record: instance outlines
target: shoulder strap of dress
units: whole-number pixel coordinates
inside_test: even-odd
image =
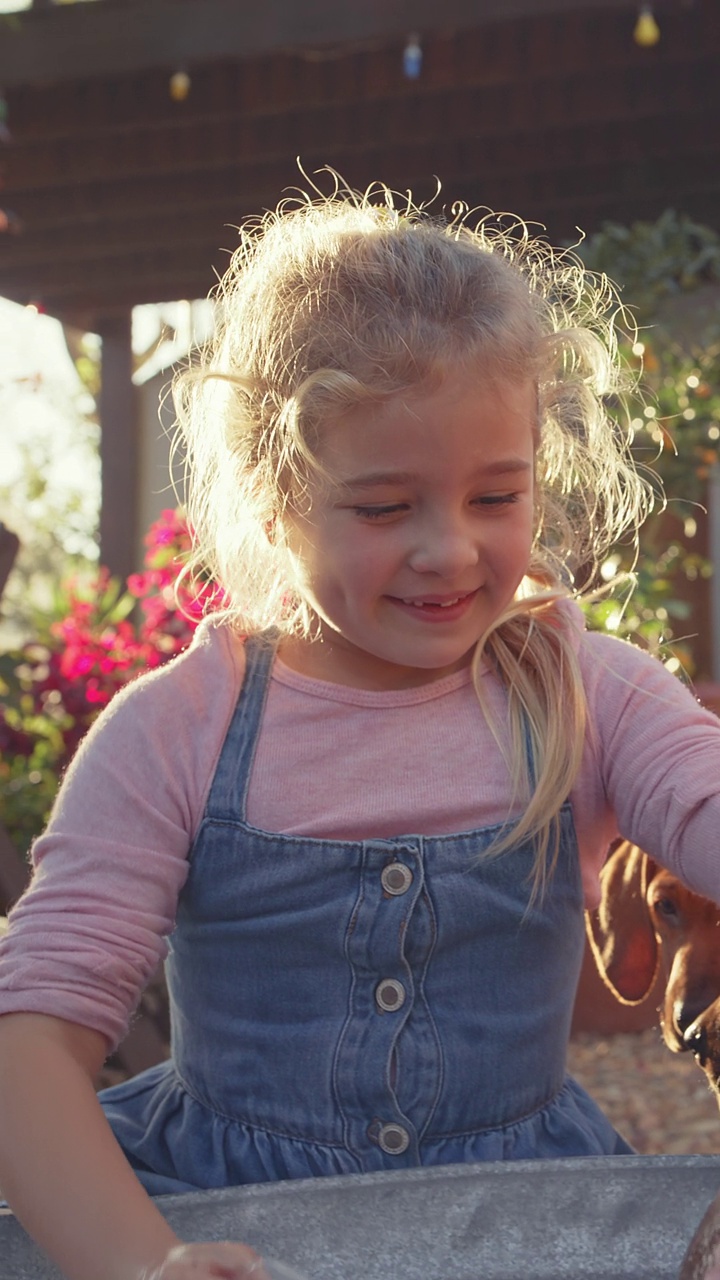
[[[251,771],[269,685],[270,676],[280,633],[273,630],[249,636],[245,642],[245,672],[242,686],[220,755],[209,794],[205,814],[206,818],[245,820],[247,793]]]

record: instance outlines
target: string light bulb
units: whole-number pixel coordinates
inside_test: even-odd
[[[186,71],[180,69],[171,76],[169,83],[169,90],[171,98],[177,102],[183,101],[188,97],[191,86],[191,81],[190,77]]]
[[[19,234],[23,231],[23,226],[20,220],[13,211],[5,208],[0,208],[0,233]]]
[[[409,37],[403,53],[403,71],[406,78],[411,79],[417,79],[421,73],[423,56],[418,33],[412,33]]]
[[[661,33],[653,13],[652,7],[648,4],[643,4],[640,9],[633,35],[636,43],[642,47],[651,47],[658,43]]]

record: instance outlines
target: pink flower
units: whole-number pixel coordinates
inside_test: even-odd
[[[23,700],[23,727],[10,726],[0,712],[0,747],[11,756],[30,757],[40,739],[37,718],[51,730],[58,754],[51,765],[60,774],[94,719],[119,688],[141,671],[156,668],[186,648],[202,616],[225,605],[224,593],[211,581],[183,577],[176,594],[175,582],[192,544],[182,513],[168,508],[152,526],[146,538],[147,551],[143,571],[129,576],[125,598],[105,567],[90,581],[71,579],[64,584],[65,614],[51,622],[47,644],[27,646],[20,656],[18,680]],[[131,604],[137,603],[140,609],[127,613]],[[43,737],[45,752],[48,738]]]

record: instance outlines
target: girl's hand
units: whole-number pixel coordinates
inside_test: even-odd
[[[144,1270],[137,1280],[270,1280],[260,1258],[250,1247],[235,1242],[184,1243],[171,1249],[162,1263],[151,1271]]]

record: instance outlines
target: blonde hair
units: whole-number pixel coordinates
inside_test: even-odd
[[[378,184],[361,193],[348,190],[334,174],[334,189],[325,197],[315,189],[240,227],[240,244],[217,291],[219,322],[214,340],[175,384],[178,423],[187,463],[187,507],[195,542],[195,561],[222,583],[234,621],[247,634],[273,625],[284,633],[307,632],[311,622],[304,602],[294,594],[284,542],[270,533],[290,498],[320,471],[315,449],[325,424],[358,405],[377,405],[411,390],[436,386],[449,369],[473,367],[494,380],[536,380],[539,400],[535,535],[531,562],[517,598],[478,643],[474,667],[485,661],[494,666],[507,689],[514,798],[528,798],[523,817],[494,847],[495,853],[524,837],[537,842],[536,885],[541,884],[557,856],[558,815],[579,768],[586,727],[583,687],[571,636],[557,609],[558,598],[573,593],[578,573],[589,581],[614,541],[638,526],[651,504],[650,486],[638,475],[629,453],[629,439],[606,409],[607,398],[623,393],[615,334],[620,302],[607,278],[590,275],[571,251],[554,251],[521,222],[455,206],[449,219],[438,218]],[[530,733],[535,784],[531,787],[524,743]],[[487,715],[480,678],[475,679],[478,695]]]

